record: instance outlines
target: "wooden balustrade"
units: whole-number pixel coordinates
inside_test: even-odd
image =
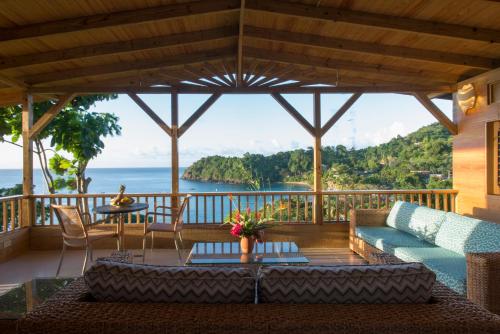
[[[22,217],[21,213],[22,207],[22,203],[23,195],[17,196],[0,197],[0,215],[1,219],[0,230],[0,235],[18,229],[22,226]]]
[[[328,191],[317,193],[312,191],[290,192],[249,192],[227,193],[212,192],[208,193],[193,193],[184,214],[185,223],[205,226],[220,224],[237,210],[260,210],[263,216],[273,218],[278,222],[290,224],[312,224],[314,198],[319,195],[322,203],[323,217],[323,223],[345,223],[349,221],[350,208],[370,208],[377,209],[390,208],[396,200],[402,200],[446,211],[455,211],[455,199],[458,192],[454,190],[369,190],[347,191]],[[50,208],[50,204],[80,205],[84,210],[92,214],[94,221],[105,218],[101,215],[94,212],[95,207],[109,203],[114,194],[58,194],[54,195],[32,195],[31,197],[35,202],[35,226],[49,226],[58,224],[54,214]],[[167,193],[145,194],[128,194],[138,202],[144,202],[149,204],[149,210],[126,215],[125,223],[130,224],[143,223],[146,212],[154,210],[155,205],[171,205],[171,194]],[[16,197],[15,201],[19,202],[21,197]],[[181,199],[187,194],[179,194]]]

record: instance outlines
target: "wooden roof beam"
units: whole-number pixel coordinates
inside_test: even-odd
[[[294,44],[304,46],[349,51],[410,59],[421,61],[426,61],[471,67],[483,69],[493,69],[499,66],[499,62],[497,60],[484,57],[421,49],[412,48],[349,40],[345,39],[328,37],[310,34],[299,33],[287,31],[262,28],[251,26],[247,26],[245,31],[247,36],[254,38],[262,39]]]
[[[181,54],[152,60],[148,59],[129,62],[124,62],[71,69],[57,72],[51,72],[34,75],[24,78],[26,82],[33,84],[37,84],[60,81],[86,77],[117,73],[122,73],[140,70],[149,70],[177,66],[181,66],[186,64],[197,63],[223,58],[232,55],[234,51],[230,48],[221,48],[217,49],[212,49],[190,54]]]
[[[181,137],[199,118],[217,101],[222,94],[220,93],[214,93],[185,121],[179,129],[178,132],[178,137]]]
[[[418,33],[437,36],[496,43],[500,43],[500,31],[491,29],[467,26],[431,21],[374,13],[355,11],[332,7],[307,5],[299,3],[291,3],[287,1],[273,0],[247,0],[246,8],[250,10],[264,11],[279,14],[316,19],[331,22],[343,22],[351,24]]]
[[[101,44],[90,45],[46,52],[36,53],[0,59],[0,70],[25,66],[37,65],[41,64],[107,55],[136,52],[145,50],[175,46],[182,46],[212,40],[217,40],[227,38],[235,38],[238,33],[236,26],[229,26],[215,29],[196,31],[184,33],[147,38]]]
[[[0,74],[0,83],[4,84],[10,87],[25,89],[28,88],[29,85],[27,84],[22,80],[17,79],[13,78]]]
[[[330,119],[322,126],[321,131],[321,136],[325,135],[331,128],[334,124],[336,124],[341,117],[348,111],[357,100],[361,97],[362,93],[354,93]]]
[[[238,86],[242,86],[243,84],[243,54],[244,24],[245,0],[240,0],[241,4],[240,3],[239,28],[238,44],[237,61],[237,76],[236,85]]]
[[[417,92],[413,94],[416,99],[439,121],[443,126],[447,128],[452,135],[458,135],[458,126],[443,113],[431,100],[426,93],[417,93]]]
[[[29,138],[32,139],[36,138],[46,127],[61,111],[75,96],[75,94],[70,93],[59,98],[57,103],[54,105],[40,117],[36,123],[31,127],[29,134]]]
[[[452,77],[447,73],[441,73],[419,70],[413,71],[405,67],[390,65],[372,64],[355,62],[347,60],[328,58],[285,52],[279,52],[256,48],[246,48],[246,54],[250,57],[280,62],[287,63],[306,65],[333,70],[345,70],[391,76],[403,78],[409,77],[427,81],[426,84],[429,82],[438,83],[441,85],[446,84],[452,85],[452,82],[456,82],[456,77]]]
[[[135,85],[120,87],[97,85],[52,86],[32,87],[28,89],[28,93],[39,94],[66,94],[73,91],[79,95],[88,94],[104,94],[108,93],[127,94],[131,93],[158,94],[168,94],[175,90],[180,94],[211,94],[215,93],[230,94],[269,94],[273,93],[294,94],[302,94],[315,92],[328,93],[353,93],[357,92],[370,93],[391,93],[412,94],[416,92],[450,93],[455,91],[449,86],[417,86],[409,84],[399,84],[395,85],[371,86],[347,86],[349,85],[334,87],[330,86],[326,87],[324,86],[316,87],[312,86],[306,87],[260,87],[256,86],[246,87],[208,87],[181,85],[173,87],[153,87],[141,85]]]
[[[315,128],[287,101],[281,94],[277,93],[272,93],[271,95],[289,114],[307,131],[313,136],[317,135],[316,134]]]
[[[172,136],[172,129],[153,111],[137,94],[133,93],[128,93],[129,97],[151,118],[158,126],[170,136]]]
[[[200,1],[167,5],[147,8],[143,8],[111,13],[64,19],[60,20],[10,28],[0,29],[0,42],[38,37],[50,35],[74,32],[102,28],[138,24],[148,22],[182,18],[184,17],[203,14],[210,14],[220,12],[236,11],[240,9],[240,0],[212,0],[210,1]]]

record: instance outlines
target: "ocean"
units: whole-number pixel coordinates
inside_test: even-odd
[[[119,185],[124,184],[128,193],[167,193],[171,191],[171,168],[89,168],[87,171],[87,176],[92,178],[89,188],[89,193],[118,193]],[[249,191],[253,190],[249,186],[223,183],[214,183],[184,180],[180,179],[179,188],[180,192],[228,192]],[[22,182],[22,169],[0,169],[0,188],[11,187]],[[276,183],[262,186],[262,191],[300,191],[309,190],[306,186],[294,184]],[[34,192],[38,194],[48,194],[41,170],[34,170]],[[180,176],[186,168],[180,168]],[[72,193],[69,191],[60,191],[60,193]]]

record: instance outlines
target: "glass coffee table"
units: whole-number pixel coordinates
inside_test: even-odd
[[[16,321],[30,311],[37,305],[43,302],[65,287],[75,279],[71,278],[37,278],[27,282],[19,284],[13,284],[7,288],[3,286],[4,290],[0,292],[0,332],[5,334],[16,333]]]
[[[206,265],[204,266],[221,265],[300,265],[308,264],[309,260],[302,253],[297,245],[293,242],[267,242],[255,244],[252,254],[241,254],[240,242],[196,242],[193,246],[191,251],[186,261],[186,266]]]

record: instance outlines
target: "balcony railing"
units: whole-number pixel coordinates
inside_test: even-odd
[[[2,234],[13,231],[20,228],[22,224],[21,218],[22,216],[21,212],[23,196],[19,195],[19,196],[0,197],[0,215],[1,219],[0,230],[0,234]]]
[[[184,215],[185,223],[203,226],[219,224],[236,210],[244,210],[248,207],[252,210],[260,210],[264,216],[271,216],[278,222],[290,224],[311,224],[315,199],[319,198],[322,204],[323,223],[349,223],[350,208],[390,208],[398,199],[446,211],[455,211],[455,199],[458,192],[454,190],[366,190],[362,191],[330,191],[317,193],[312,191],[298,192],[281,192],[193,193]],[[94,211],[97,206],[106,204],[116,195],[112,194],[58,194],[54,195],[31,195],[34,202],[34,226],[50,226],[58,224],[50,204],[79,205],[93,215],[94,220],[105,218]],[[149,210],[153,210],[156,205],[171,205],[172,193],[145,193],[143,194],[128,194],[138,202],[144,202],[149,204]],[[147,211],[128,214],[125,221],[128,224],[142,223]],[[15,222],[14,227],[19,225],[18,210],[11,221]],[[19,205],[21,197],[15,197],[14,201]],[[187,194],[179,194],[178,198],[183,198]]]

